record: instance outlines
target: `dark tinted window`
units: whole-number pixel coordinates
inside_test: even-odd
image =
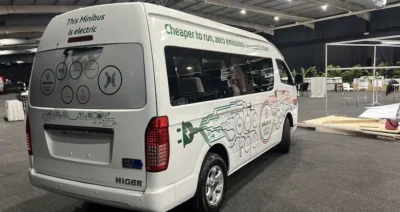
[[[230,97],[268,91],[272,91],[274,83],[272,58],[261,58],[207,51],[175,47],[166,47],[165,51],[169,85],[170,99],[173,106],[213,100]]]

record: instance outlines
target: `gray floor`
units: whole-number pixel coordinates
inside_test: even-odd
[[[263,155],[239,171],[229,178],[228,200],[223,212],[291,211],[344,211],[348,212],[365,211],[399,211],[400,205],[400,143],[353,137],[319,133],[300,129],[294,134],[292,152],[286,155],[280,155],[270,152]],[[45,212],[50,211],[61,212],[127,211],[118,209],[86,203],[82,201],[56,195],[35,188],[30,185],[27,177],[28,159],[25,144],[24,122],[8,123],[0,120],[0,211],[13,212]],[[300,108],[299,119],[303,120],[325,116],[325,99],[299,98]],[[356,116],[363,112],[363,107],[355,107],[353,101],[351,106],[342,107],[340,93],[330,93],[329,104],[329,113]],[[0,107],[2,107],[5,99],[11,99],[15,96],[0,96]],[[4,115],[4,109],[0,108],[0,116]],[[182,207],[173,211],[185,211]],[[384,96],[384,102],[388,104],[388,99]]]

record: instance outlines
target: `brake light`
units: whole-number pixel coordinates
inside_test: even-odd
[[[93,40],[93,36],[91,35],[88,35],[84,36],[74,37],[68,38],[68,43],[80,42],[91,41]]]
[[[31,136],[30,129],[30,124],[28,116],[27,115],[26,124],[26,140],[28,152],[29,156],[30,155],[34,154],[32,152],[32,150]]]
[[[168,168],[169,158],[169,134],[168,129],[169,125],[167,115],[162,117],[155,117],[151,119],[147,127],[145,137],[146,164],[146,168],[148,172],[160,172],[165,170]]]

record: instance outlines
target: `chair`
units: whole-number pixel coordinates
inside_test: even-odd
[[[305,93],[308,98],[308,91],[309,83],[303,83],[301,84],[300,85],[300,90],[299,90],[302,97],[304,93]]]
[[[354,98],[349,96],[351,95],[349,95],[351,91],[355,90],[352,88],[351,87],[349,83],[343,83],[342,86],[343,84],[342,93],[342,107],[344,104],[345,99],[347,101],[347,105],[349,105],[350,98],[351,99],[352,99]],[[344,93],[345,93],[346,90],[348,93],[348,94],[346,97]]]
[[[295,83],[298,84],[303,82],[304,80],[303,75],[298,73],[298,74],[295,75]]]
[[[367,107],[367,93],[369,82],[368,84],[368,79],[363,77],[362,77],[358,79],[358,84],[357,82],[358,86],[357,99],[357,106],[359,105],[360,101],[360,99],[365,99],[365,104]],[[360,91],[364,91],[364,97],[360,97]]]
[[[300,87],[300,85],[303,83],[304,79],[302,74],[298,73],[295,75],[295,82],[298,94],[299,97],[300,95],[300,91],[299,93]]]
[[[376,98],[379,99],[380,96],[380,101],[378,102],[382,103],[382,95],[383,87],[385,83],[384,77],[380,76],[381,77],[377,77],[377,79],[374,79],[373,82],[373,87],[374,85],[376,92],[377,90],[377,94],[378,94]]]
[[[350,83],[343,83],[343,91],[348,91],[349,92],[354,90],[355,89],[351,88]]]
[[[343,86],[343,82],[342,77],[334,77],[335,85],[335,91],[336,93],[338,89],[341,89],[342,91],[344,90]]]
[[[386,96],[388,93],[388,89],[392,88],[391,89],[391,91],[389,93],[389,101],[391,101],[396,102],[397,96],[398,98],[398,93],[400,86],[396,80],[393,79],[388,82],[390,83],[387,83],[387,87]]]

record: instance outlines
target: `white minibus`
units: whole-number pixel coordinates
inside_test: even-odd
[[[35,58],[30,84],[28,116],[26,128],[30,167],[28,171],[31,184],[48,191],[92,202],[140,211],[167,211],[187,201],[200,211],[219,211],[225,200],[228,176],[273,147],[284,153],[289,151],[292,132],[296,129],[298,113],[297,94],[293,79],[283,57],[276,47],[259,35],[164,7],[143,3],[119,3],[83,8],[59,15],[52,19],[42,37]]]

